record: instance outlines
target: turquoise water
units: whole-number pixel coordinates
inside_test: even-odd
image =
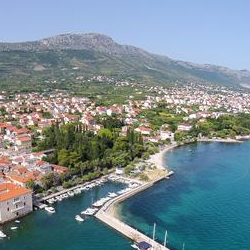
[[[56,250],[54,249],[63,250],[114,250],[120,249],[123,250],[131,250],[130,241],[94,218],[89,218],[81,223],[76,221],[74,217],[91,204],[92,200],[96,200],[107,195],[109,191],[117,191],[122,189],[122,184],[108,183],[103,186],[96,188],[91,191],[66,199],[61,202],[54,205],[56,212],[54,215],[42,210],[37,211],[21,219],[21,223],[16,225],[20,226],[16,232],[9,229],[16,223],[10,223],[1,228],[11,239],[0,239],[0,249],[3,250]]]
[[[250,141],[240,144],[210,143],[202,143],[184,146],[167,153],[164,158],[168,164],[176,173],[168,180],[160,182],[146,191],[126,201],[121,207],[122,219],[152,237],[153,222],[157,223],[156,236],[158,241],[162,242],[165,230],[168,229],[168,245],[171,250],[181,250],[184,241],[186,250],[250,250]],[[131,250],[130,241],[94,218],[90,218],[81,223],[75,221],[74,216],[90,205],[92,201],[104,196],[110,191],[123,189],[120,184],[108,183],[106,185],[67,199],[55,205],[56,214],[49,214],[45,211],[37,211],[22,219],[17,231],[11,231],[10,227],[15,223],[10,223],[1,228],[11,239],[0,239],[0,250],[53,250],[57,249],[64,250]]]
[[[152,235],[152,231],[153,223],[156,222],[156,236],[158,240],[162,242],[165,230],[168,230],[168,246],[172,249],[181,249],[184,241],[186,250],[250,250],[250,141],[240,144],[212,143],[200,143],[181,147],[170,152],[165,155],[165,162],[175,171],[175,175],[169,180],[158,183],[154,187],[143,193],[126,201],[121,208],[122,217],[124,221],[138,228],[149,235]]]

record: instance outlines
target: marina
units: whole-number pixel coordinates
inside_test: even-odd
[[[93,189],[101,186],[105,183],[109,182],[118,183],[124,185],[122,189],[115,191],[111,191],[107,192],[106,196],[101,197],[94,202],[92,201],[89,207],[74,216],[77,222],[84,222],[86,217],[90,216],[94,216],[99,219],[115,228],[122,233],[127,237],[135,241],[133,247],[140,249],[140,243],[147,242],[148,246],[153,247],[146,249],[151,249],[168,250],[168,249],[150,238],[127,225],[121,222],[115,218],[105,217],[106,213],[110,206],[115,204],[144,190],[150,187],[155,183],[167,177],[167,175],[160,178],[152,182],[143,183],[143,182],[111,174],[102,179],[74,187],[69,190],[64,190],[64,192],[60,192],[43,198],[39,200],[40,206],[43,209],[49,214],[55,214],[57,213],[55,208],[50,205],[58,203],[67,198],[70,198],[82,193],[83,191],[87,193]],[[0,237],[4,238],[8,236],[1,231]],[[13,226],[9,229],[13,230],[17,230],[19,227]],[[15,223],[20,223],[20,221],[16,221]]]
[[[97,180],[80,185],[58,192],[42,198],[36,202],[36,207],[40,209],[45,209],[49,213],[56,213],[56,211],[51,205],[57,202],[60,202],[65,199],[80,194],[84,191],[86,192],[96,187],[102,186],[104,184],[109,181],[111,182],[124,183],[127,187],[123,189],[118,191],[117,193],[113,192],[108,192],[108,195],[99,199],[93,203],[92,202],[91,207],[81,211],[81,215],[86,216],[92,216],[106,203],[116,197],[124,194],[142,185],[142,182],[137,180],[131,179],[124,177],[118,176],[114,174],[109,175],[101,178]],[[76,215],[74,219],[81,222],[85,220],[79,215]]]
[[[90,214],[88,215],[81,214],[81,211],[92,211],[87,209],[92,207],[93,202],[109,195],[109,193],[116,193],[121,190],[126,188],[127,184],[120,182],[111,181],[107,180],[104,185],[97,186],[74,196],[66,198],[61,201],[56,202],[52,205],[56,212],[52,214],[43,209],[39,209],[25,217],[21,218],[18,222],[13,221],[3,225],[0,229],[7,237],[0,239],[0,246],[1,250],[19,249],[22,250],[31,250],[35,249],[42,250],[44,249],[44,244],[46,244],[46,249],[51,250],[55,249],[55,246],[60,246],[60,250],[75,249],[88,249],[93,250],[99,248],[101,243],[102,249],[107,250],[116,249],[127,250],[131,249],[129,241],[118,234],[101,223]],[[77,220],[75,215],[79,215],[84,221]],[[13,231],[10,227],[19,227]],[[102,246],[103,242],[108,246]]]
[[[170,250],[166,246],[166,241],[163,245],[155,241],[155,237],[153,235],[153,239],[140,232],[136,229],[126,224],[115,217],[111,212],[115,205],[141,192],[151,187],[156,183],[168,177],[174,173],[170,172],[165,175],[160,177],[155,180],[141,185],[135,188],[123,193],[119,196],[111,200],[104,205],[95,215],[95,217],[122,234],[128,238],[135,242],[135,243],[131,245],[132,247],[140,250],[141,249]],[[155,225],[154,227],[154,235],[155,233]]]

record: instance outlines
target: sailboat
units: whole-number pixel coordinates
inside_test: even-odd
[[[168,234],[167,230],[165,231],[164,242],[164,247],[166,247],[167,240]]]

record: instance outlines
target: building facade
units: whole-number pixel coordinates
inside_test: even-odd
[[[33,210],[32,195],[32,191],[28,189],[24,188],[12,183],[2,183],[4,184],[0,184],[0,224],[1,224],[8,221],[16,219],[25,215],[29,213]]]

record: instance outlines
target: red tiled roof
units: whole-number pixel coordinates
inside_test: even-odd
[[[11,183],[5,183],[0,185],[0,202],[5,200],[9,200],[9,199],[17,197],[21,195],[27,194],[33,192],[30,190]]]

